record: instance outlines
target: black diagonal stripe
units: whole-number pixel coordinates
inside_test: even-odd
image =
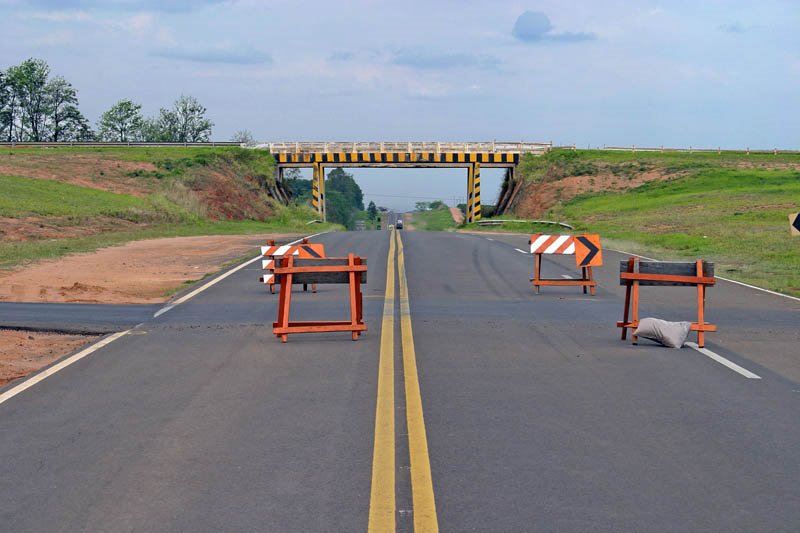
[[[798,214],[795,218],[792,225],[798,231],[800,231],[800,214]]]
[[[591,261],[598,252],[599,250],[590,240],[583,236],[578,236],[577,239],[589,249],[589,252],[580,265],[581,267],[586,266],[591,263]]]
[[[311,255],[316,258],[321,258],[321,256],[310,246],[301,245],[301,248],[307,252]]]

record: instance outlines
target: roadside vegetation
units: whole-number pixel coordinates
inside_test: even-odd
[[[434,201],[432,202],[417,202],[415,211],[412,214],[414,228],[418,230],[429,231],[451,231],[455,230],[457,226],[450,211],[448,206],[442,201]]]
[[[664,260],[705,259],[716,262],[719,275],[800,297],[800,240],[789,235],[788,214],[800,211],[800,155],[786,154],[618,152],[556,150],[541,158],[525,157],[519,169],[525,183],[512,208],[520,219],[541,219],[564,222],[575,226],[575,232],[594,232],[602,235],[605,245]],[[566,228],[513,223],[500,226],[466,228],[493,231],[571,233]],[[507,214],[497,218],[511,218],[515,215]]]
[[[285,198],[274,181],[274,160],[267,152],[237,148],[124,148],[99,149],[62,147],[3,149],[0,153],[0,260],[0,269],[46,258],[52,258],[134,240],[170,236],[288,232],[305,233],[339,227],[334,224],[307,224],[318,217],[309,206],[295,202],[285,205],[275,195]]]
[[[41,59],[31,58],[0,72],[0,140],[8,142],[114,141],[119,142],[139,141],[156,142],[194,142],[209,141],[214,123],[206,117],[206,108],[194,97],[181,94],[170,108],[161,108],[157,116],[145,117],[141,114],[141,105],[128,99],[120,100],[102,114],[94,130],[79,108],[78,90],[62,76],[52,76],[48,63]]]
[[[576,221],[576,229],[600,233],[613,245],[646,255],[654,255],[660,259],[692,259],[701,258],[716,261],[717,274],[800,297],[800,264],[799,241],[789,235],[788,214],[800,209],[800,170],[750,170],[715,169],[702,171],[692,176],[669,182],[656,182],[643,185],[627,193],[595,195],[577,198],[558,209],[564,218]]]

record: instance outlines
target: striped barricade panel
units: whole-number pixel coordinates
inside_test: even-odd
[[[574,236],[568,235],[557,235],[533,234],[529,241],[531,247],[530,254],[556,254],[571,255],[575,254],[575,243]]]
[[[260,279],[262,283],[270,285],[275,284],[275,277],[273,272],[275,267],[275,259],[286,257],[292,255],[299,258],[310,259],[325,258],[324,244],[320,243],[304,243],[295,245],[283,245],[277,246],[273,245],[263,246],[261,248],[262,255],[268,259],[262,259],[262,269],[266,271]]]
[[[260,279],[263,284],[271,285],[275,283],[274,271],[274,259],[284,257],[290,255],[300,255],[296,245],[269,245],[267,246],[262,246],[261,249],[262,255],[268,259],[262,260],[262,269],[266,271]]]
[[[584,293],[590,292],[593,297],[596,291],[596,283],[593,278],[592,266],[602,266],[602,256],[599,235],[592,234],[576,235],[563,235],[533,234],[529,240],[530,252],[534,257],[534,277],[530,280],[537,294],[541,286],[551,285],[562,286],[581,286]],[[541,274],[542,266],[542,255],[574,255],[576,264],[580,272],[580,278],[575,279],[571,276],[553,279],[543,278]]]

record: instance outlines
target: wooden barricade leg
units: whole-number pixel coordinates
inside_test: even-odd
[[[541,268],[542,254],[535,254],[534,267],[534,276],[533,285],[537,295],[540,293],[540,287],[539,282],[541,278]]]
[[[704,332],[703,328],[704,324],[704,314],[705,286],[701,283],[697,283],[698,324],[700,328],[697,333],[698,347],[703,348],[704,346]],[[703,265],[701,260],[697,260],[697,277],[703,277]]]
[[[281,280],[278,323],[280,328],[288,328],[289,324],[289,319],[291,300],[291,290],[293,279],[293,274],[285,274],[285,279]],[[283,343],[286,343],[288,339],[288,333],[279,334],[279,335]],[[287,267],[293,267],[293,257],[289,256],[287,260]]]
[[[639,318],[639,281],[634,279],[632,290],[632,312],[631,323],[636,325],[638,328]],[[638,344],[638,337],[634,334],[632,334],[632,342],[634,345]]]
[[[363,324],[363,298],[360,281],[361,277],[361,273],[358,273],[355,284],[356,290],[357,321],[358,324]],[[360,257],[357,262],[358,265],[364,264],[363,263]],[[359,337],[361,333],[359,330]]]
[[[360,274],[354,271],[350,271],[349,274],[350,309],[351,324],[354,328],[351,334],[353,341],[357,340],[359,335],[355,328],[358,324],[357,293],[357,287],[360,280]],[[355,263],[353,254],[348,254],[348,265],[351,267],[355,266]]]
[[[270,292],[271,294],[275,294],[275,281],[276,279],[273,275],[273,283],[270,284],[269,289],[270,287]],[[267,242],[267,246],[275,246],[275,241],[273,240],[268,240]],[[274,255],[272,258],[274,259]]]
[[[590,294],[593,296],[597,295],[596,294],[596,286],[594,283],[593,275],[593,271],[592,268],[594,267],[589,266],[588,268],[587,266],[588,280],[593,283],[591,283],[590,288]]]
[[[625,327],[629,322],[629,314],[631,299],[632,283],[628,280],[626,280],[626,290],[623,319],[622,324],[621,340],[626,340],[627,336],[627,327]],[[635,258],[629,258],[628,263],[627,270],[631,274],[634,270]]]
[[[582,267],[581,270],[581,281],[588,281],[586,267]],[[583,294],[587,294],[587,285],[583,284],[582,287]]]

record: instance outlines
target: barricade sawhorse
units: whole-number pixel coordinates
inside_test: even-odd
[[[553,235],[533,234],[529,241],[530,251],[534,256],[534,277],[530,280],[537,294],[538,294],[542,285],[571,286],[582,286],[585,295],[588,287],[593,297],[596,292],[596,283],[593,278],[592,266],[602,266],[602,254],[599,235],[594,234],[576,235]],[[576,266],[581,269],[581,279],[547,279],[541,277],[542,254],[576,255]]]
[[[303,258],[325,258],[325,253],[324,244],[320,243],[309,243],[308,238],[304,238],[301,245],[275,245],[275,240],[269,240],[266,246],[261,247],[262,254],[266,259],[262,259],[262,269],[266,271],[263,276],[259,278],[259,282],[269,285],[271,295],[275,293],[275,283],[276,279],[273,272],[275,264],[275,259],[291,255],[293,255]],[[312,284],[312,292],[316,293],[316,284]],[[307,291],[307,286],[305,283],[302,290]]]
[[[691,324],[691,331],[697,331],[698,347],[704,347],[704,333],[717,331],[716,326],[705,322],[705,287],[714,285],[716,281],[714,275],[714,264],[700,260],[693,262],[672,262],[642,261],[637,258],[631,258],[626,261],[620,261],[620,285],[626,285],[625,306],[623,320],[617,323],[617,327],[622,328],[621,339],[625,340],[627,336],[627,330],[637,328],[639,324],[639,286],[695,286],[697,290],[697,321]],[[633,344],[637,344],[638,340],[635,335],[631,337]]]
[[[288,334],[300,333],[350,331],[354,342],[367,327],[363,322],[363,309],[361,284],[366,283],[367,273],[366,259],[349,254],[347,258],[301,258],[291,255],[284,258],[277,259],[274,273],[280,284],[280,295],[277,321],[273,323],[273,333],[287,343]],[[350,320],[340,321],[289,321],[292,292],[291,288],[293,284],[349,284]]]

